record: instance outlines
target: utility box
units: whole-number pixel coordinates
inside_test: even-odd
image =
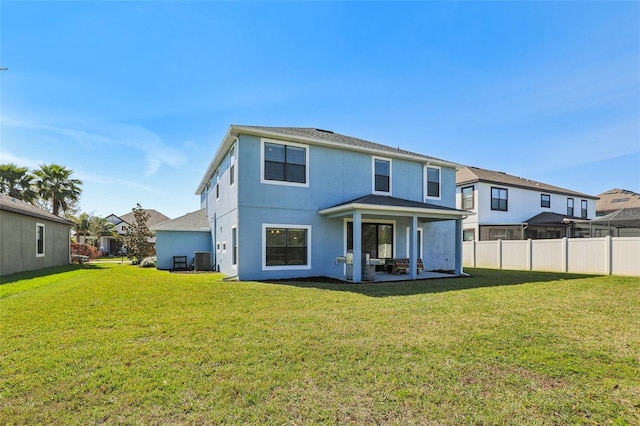
[[[212,253],[207,251],[198,251],[194,253],[194,271],[212,271],[212,264],[211,260],[212,256]]]

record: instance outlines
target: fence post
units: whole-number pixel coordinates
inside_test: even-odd
[[[476,241],[475,238],[472,242],[472,246],[473,250],[472,249],[473,256],[472,260],[473,266],[473,268],[476,268],[477,260],[477,255],[476,251],[477,251]]]
[[[498,263],[497,267],[498,269],[502,269],[503,260],[502,259],[502,239],[499,239],[497,242],[497,263]]]
[[[528,239],[527,242],[527,260],[528,270],[531,271],[533,270],[533,256],[532,243],[532,239]]]
[[[569,265],[568,258],[569,258],[568,239],[567,237],[563,237],[562,240],[563,261],[563,269],[565,273],[568,272]]]
[[[605,268],[607,275],[612,275],[613,271],[612,265],[613,267],[612,254],[613,250],[612,249],[612,238],[609,234],[605,238]]]

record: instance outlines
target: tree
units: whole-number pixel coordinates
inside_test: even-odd
[[[92,216],[88,218],[87,229],[88,233],[92,236],[93,240],[93,244],[95,248],[99,248],[100,237],[105,236],[113,236],[115,232],[115,228],[113,224],[109,222],[105,219],[97,216]]]
[[[20,167],[15,164],[14,163],[0,165],[0,192],[29,203],[33,203],[36,199],[38,194],[34,189],[34,181],[35,177],[30,173],[26,167]]]
[[[127,254],[130,259],[134,259],[139,264],[144,258],[153,255],[155,250],[153,242],[151,240],[154,235],[149,229],[146,222],[150,218],[150,214],[143,209],[139,203],[132,209],[135,221],[129,226],[124,226],[125,234],[125,241],[127,248]]]
[[[84,242],[86,242],[86,238],[89,233],[89,223],[90,215],[86,213],[82,213],[77,217],[70,215],[65,215],[65,218],[74,222],[75,223],[73,227],[76,236],[76,240],[79,244],[79,241],[78,237],[83,236],[84,238]]]
[[[42,164],[39,169],[34,172],[36,179],[36,186],[40,198],[51,205],[53,215],[59,216],[61,211],[67,211],[71,209],[79,199],[81,191],[80,185],[82,185],[82,180],[70,178],[74,171],[56,164]]]

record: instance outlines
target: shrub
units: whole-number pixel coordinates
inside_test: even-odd
[[[157,260],[156,256],[150,256],[152,257],[147,257],[143,259],[140,263],[140,267],[156,267]]]
[[[71,243],[71,248],[72,262],[77,263],[84,263],[90,260],[101,256],[101,253],[94,247],[92,245],[80,243]]]

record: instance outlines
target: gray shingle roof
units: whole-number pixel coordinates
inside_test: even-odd
[[[151,227],[151,230],[156,231],[210,231],[210,226],[204,209],[203,209],[186,214],[175,219],[164,222]]]
[[[543,183],[512,175],[502,172],[484,169],[469,166],[459,169],[456,173],[456,185],[461,186],[470,183],[478,182],[478,181],[523,188],[527,189],[531,189],[542,192],[547,192],[592,199],[597,199],[597,197],[548,184]]]
[[[324,141],[337,144],[364,149],[386,152],[390,154],[401,154],[415,157],[422,160],[444,162],[449,163],[448,161],[402,149],[398,147],[393,147],[337,133],[327,130],[313,128],[291,127],[244,126],[234,126],[232,127],[242,128],[275,133],[286,136],[300,137],[320,141]]]
[[[149,228],[153,226],[164,222],[170,220],[170,218],[154,209],[144,209],[150,216],[146,223]],[[135,221],[135,217],[133,211],[117,216],[125,222],[132,225]]]
[[[572,216],[569,216],[557,213],[549,212],[543,212],[523,222],[532,225],[551,225],[549,224],[558,225],[568,225],[564,221],[564,219],[575,220],[585,220],[580,218]]]
[[[387,196],[370,194],[348,201],[329,207],[331,208],[353,204],[363,204],[377,206],[387,206],[403,208],[413,208],[437,210],[441,210],[444,212],[461,212],[461,210],[433,204]]]
[[[0,194],[0,210],[10,211],[16,213],[57,222],[72,226],[75,224],[68,220],[53,214],[16,198],[10,197],[5,194]]]

